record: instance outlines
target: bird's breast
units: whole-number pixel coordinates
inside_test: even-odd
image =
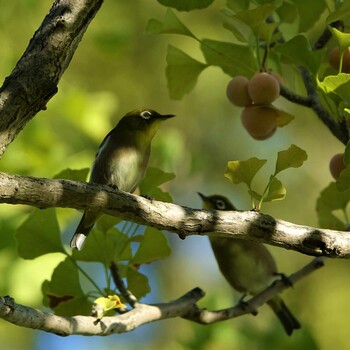
[[[141,152],[137,150],[131,148],[129,149],[125,149],[117,154],[113,157],[110,163],[110,167],[109,171],[110,175],[110,184],[118,187],[118,189],[124,191],[129,192],[133,192],[139,184],[143,177],[147,167],[149,155]]]

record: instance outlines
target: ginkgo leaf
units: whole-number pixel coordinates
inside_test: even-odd
[[[277,158],[275,171],[275,175],[286,169],[291,168],[297,168],[303,165],[304,162],[307,158],[307,154],[304,150],[293,144],[286,150],[278,152],[278,156]]]
[[[257,173],[261,168],[268,160],[263,159],[259,159],[255,157],[249,159],[244,161],[229,161],[224,175],[234,184],[245,183],[250,188],[253,179]]]

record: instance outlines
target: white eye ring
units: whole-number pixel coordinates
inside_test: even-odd
[[[142,112],[141,112],[140,116],[145,119],[147,120],[151,118],[152,117],[152,113],[149,111],[144,111]]]
[[[226,208],[225,202],[224,201],[219,199],[220,200],[216,200],[216,208],[220,210],[222,210]]]

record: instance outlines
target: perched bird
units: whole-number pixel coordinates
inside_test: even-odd
[[[276,264],[272,256],[268,250],[263,244],[239,239],[210,236],[209,240],[220,270],[231,286],[237,291],[254,295],[269,287],[278,274]],[[287,334],[291,335],[293,330],[301,328],[299,323],[289,310],[279,295],[277,295],[267,302],[280,320]],[[237,210],[234,206],[226,197],[218,195],[206,196],[198,192],[203,202],[203,208],[209,210],[215,209],[218,210]]]
[[[151,142],[162,121],[175,116],[171,114],[162,115],[151,109],[137,109],[126,114],[118,123],[115,128],[110,131],[104,139],[97,152],[95,160],[92,166],[89,182],[109,185],[119,190],[133,193],[143,178],[147,169],[150,155],[150,150]],[[102,216],[102,213],[90,209],[85,211],[74,234],[70,243],[70,247],[81,250],[89,233],[98,219]]]

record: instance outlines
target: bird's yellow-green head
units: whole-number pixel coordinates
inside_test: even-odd
[[[135,132],[139,131],[147,137],[152,138],[158,129],[161,122],[174,116],[173,114],[169,114],[163,115],[151,109],[136,109],[123,116],[123,117],[118,124],[118,128],[123,130],[127,132],[128,131]]]
[[[216,195],[206,196],[199,192],[198,193],[198,194],[201,198],[203,202],[203,208],[207,210],[214,210],[212,209],[219,210],[236,210],[235,206],[225,197],[221,195]]]

